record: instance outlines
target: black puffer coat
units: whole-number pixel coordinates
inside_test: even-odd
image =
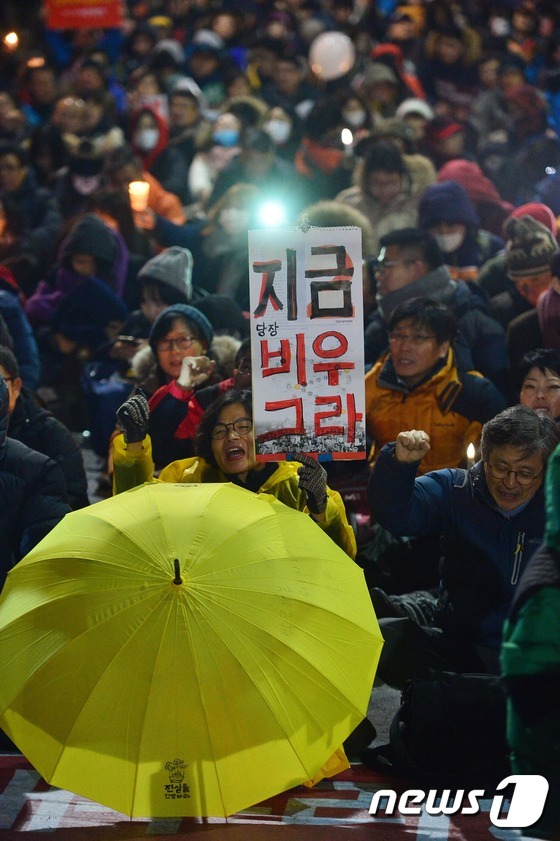
[[[23,443],[30,448],[49,457],[58,463],[64,475],[69,503],[73,510],[88,506],[87,479],[81,449],[66,426],[49,412],[37,405],[30,391],[23,387],[9,421],[9,436]]]
[[[66,497],[66,487],[61,468],[51,459],[30,449],[20,442],[7,437],[9,395],[5,381],[0,376],[0,589],[3,585],[9,569],[28,553],[70,510]]]

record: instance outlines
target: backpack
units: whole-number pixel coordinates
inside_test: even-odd
[[[425,788],[493,788],[510,773],[509,752],[506,737],[506,695],[499,676],[485,674],[440,672],[429,678],[418,678],[407,681],[402,692],[401,703],[390,725],[389,744],[365,750],[361,757],[363,763],[374,770],[402,777]]]

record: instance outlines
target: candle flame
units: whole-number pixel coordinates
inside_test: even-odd
[[[353,135],[350,129],[344,128],[341,133],[341,139],[342,143],[346,146],[350,146],[353,142]]]
[[[473,443],[470,443],[467,448],[466,455],[467,453],[467,458],[471,460],[474,460],[475,456],[475,448]]]

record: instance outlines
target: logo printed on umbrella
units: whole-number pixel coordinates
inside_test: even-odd
[[[184,781],[184,772],[187,766],[182,759],[176,759],[166,763],[165,768],[169,774],[169,784],[164,785],[165,795],[166,799],[190,798],[190,788]]]

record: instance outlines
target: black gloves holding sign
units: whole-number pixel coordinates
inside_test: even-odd
[[[327,473],[320,463],[316,460],[306,455],[301,454],[294,457],[303,465],[298,469],[299,481],[299,486],[305,490],[307,497],[307,505],[311,513],[318,515],[325,511],[327,503]]]

